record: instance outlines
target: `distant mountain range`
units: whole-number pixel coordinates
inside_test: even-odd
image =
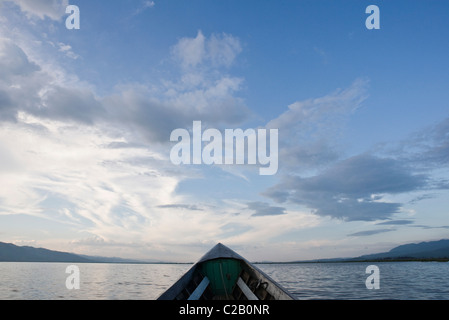
[[[141,261],[128,259],[81,255],[71,253],[55,251],[42,248],[36,248],[28,246],[17,246],[13,244],[0,242],[0,262],[53,262],[76,263],[154,263],[159,262],[154,260],[148,261]],[[354,261],[375,261],[408,260],[449,260],[449,239],[441,239],[443,240],[426,242],[407,244],[396,247],[387,252],[372,254],[351,258],[345,258],[323,259],[303,261],[293,261],[296,262],[331,262]]]
[[[13,244],[0,242],[0,262],[53,262],[76,263],[147,263],[150,261],[142,261],[112,257],[105,257],[81,255],[71,253],[55,251],[42,248],[38,248],[27,246],[17,246]],[[155,260],[150,262],[156,262]]]
[[[87,258],[75,254],[64,252],[54,251],[42,248],[37,248],[26,246],[17,246],[13,244],[0,242],[0,261],[7,262],[59,262],[82,263],[93,262]]]
[[[388,261],[395,260],[393,261],[422,260],[449,260],[449,239],[441,239],[443,240],[407,244],[398,246],[386,252],[364,255],[358,257],[348,258],[343,258],[325,259],[313,260],[313,262],[331,262],[354,261]]]
[[[363,255],[355,259],[363,260],[382,259],[449,259],[449,239],[441,239],[443,240],[435,241],[407,244],[396,247],[387,252],[367,255]]]

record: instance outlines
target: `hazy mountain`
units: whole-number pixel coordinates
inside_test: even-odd
[[[0,242],[0,262],[56,262],[79,263],[147,263],[142,261],[112,257],[113,258],[94,256],[80,255],[71,253],[55,251],[42,248],[37,248],[26,246],[17,246],[13,244]]]
[[[407,244],[398,246],[387,252],[378,253],[365,255],[357,257],[335,258],[323,259],[309,260],[295,261],[292,263],[311,262],[336,262],[355,261],[378,260],[384,261],[395,260],[435,260],[440,259],[445,260],[449,260],[449,239],[441,239],[443,240]]]
[[[413,259],[440,259],[449,258],[449,239],[441,239],[443,240],[435,241],[407,244],[396,247],[387,252],[365,255],[353,259],[360,260],[387,259],[404,259],[408,258]]]
[[[97,256],[81,255],[81,254],[78,256],[84,257],[95,262],[100,263],[130,263],[134,264],[145,263],[163,263],[159,260],[152,259],[138,260],[132,259],[128,259],[117,257],[107,257]]]
[[[26,246],[17,246],[13,244],[0,242],[0,261],[7,262],[66,262],[73,263],[94,262],[89,259],[75,254],[64,252],[55,251],[42,248],[37,248]]]

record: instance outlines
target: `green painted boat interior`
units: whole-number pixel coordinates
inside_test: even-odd
[[[222,258],[224,259],[217,259],[211,260],[204,262],[201,266],[201,273],[209,278],[210,282],[210,287],[214,295],[219,296],[227,296],[231,294],[234,288],[242,269],[241,270],[240,260]]]

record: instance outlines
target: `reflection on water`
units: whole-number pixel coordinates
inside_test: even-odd
[[[71,264],[57,263],[0,263],[0,299],[33,299],[46,300],[50,299],[135,300],[154,300],[184,274],[192,266],[184,264],[77,264],[80,270],[80,290],[70,290],[66,289],[66,268]],[[449,299],[449,263],[429,262],[390,262],[386,263],[374,263],[380,268],[380,290],[368,290],[365,285],[365,281],[369,274],[364,273],[369,263],[262,264],[257,266],[282,285],[299,299]]]
[[[66,285],[66,280],[69,275],[65,273],[67,267],[71,264],[59,263],[0,263],[0,299],[34,299],[45,300],[49,299],[118,300],[154,300],[185,273],[191,265],[179,264],[77,264],[80,270],[80,290],[67,290]]]

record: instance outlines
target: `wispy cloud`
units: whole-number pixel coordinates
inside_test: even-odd
[[[273,216],[282,215],[286,214],[286,208],[276,206],[272,206],[267,203],[263,202],[252,202],[248,203],[248,209],[254,211],[253,215],[251,215],[255,217],[260,216]]]
[[[72,48],[70,45],[60,42],[58,43],[59,49],[59,51],[63,53],[68,57],[74,60],[76,60],[81,57],[80,56],[73,52]]]
[[[279,158],[282,159],[281,168],[288,172],[293,170],[297,173],[311,169],[315,169],[333,162],[341,157],[342,151],[336,147],[338,139],[341,135],[346,121],[362,104],[367,97],[368,79],[357,79],[347,88],[337,90],[323,97],[296,102],[288,106],[288,110],[266,124],[266,128],[280,128],[279,136],[280,144]]]
[[[420,225],[413,225],[410,227],[415,227],[425,229],[449,229],[449,226],[448,225],[438,226],[421,225]]]
[[[158,208],[180,209],[184,209],[194,211],[203,211],[203,209],[195,205],[183,204],[167,204],[163,205],[159,205]]]
[[[449,161],[449,118],[446,118],[433,125],[422,129],[410,135],[407,139],[400,142],[398,148],[392,151],[401,154],[404,161],[409,161],[422,168],[427,169],[432,169],[437,166],[446,165]]]
[[[7,2],[14,3],[19,6],[21,10],[25,13],[28,18],[33,19],[44,19],[47,17],[52,20],[60,20],[65,13],[66,8],[69,4],[69,0],[1,0],[0,2]]]
[[[142,1],[141,6],[137,9],[134,11],[133,16],[138,15],[147,10],[148,9],[152,8],[157,4],[153,1],[144,0],[146,1]]]
[[[323,64],[328,64],[329,62],[328,54],[322,49],[317,47],[314,47],[313,49],[316,53],[317,54],[321,57]]]
[[[410,220],[388,220],[386,221],[382,221],[384,222],[377,223],[377,225],[409,225],[414,223],[414,221]]]
[[[349,237],[353,237],[368,236],[384,233],[388,232],[395,231],[395,229],[379,229],[375,230],[372,230],[357,232],[356,233],[348,234]]]

